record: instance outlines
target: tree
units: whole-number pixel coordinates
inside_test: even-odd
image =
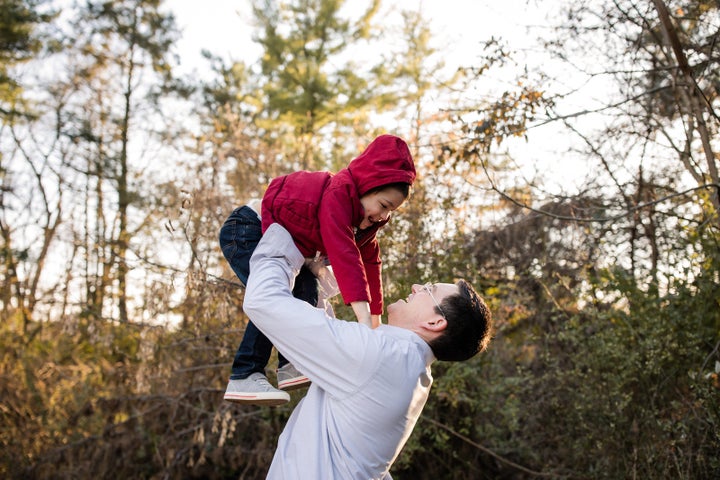
[[[17,134],[12,128],[17,121],[32,114],[29,106],[22,97],[22,86],[13,71],[14,67],[31,59],[44,45],[38,28],[53,18],[52,12],[40,13],[39,9],[43,2],[3,0],[0,5],[0,134],[6,139],[8,148],[0,152],[0,233],[2,240],[0,255],[2,259],[2,275],[5,280],[0,288],[0,301],[4,318],[10,319],[12,310],[20,315],[22,331],[26,331],[36,303],[39,282],[48,251],[61,219],[53,207],[56,198],[48,193],[42,179],[48,172],[41,163],[37,163],[24,151]],[[23,222],[16,209],[23,201],[16,202],[14,198],[23,198],[26,204],[38,216],[32,215],[41,227],[37,235],[42,239],[39,251],[31,253],[25,242],[19,241],[18,233],[32,227]],[[29,169],[27,189],[17,184],[17,177],[24,168],[15,169],[15,162],[24,163]],[[27,256],[34,256],[35,263],[31,264],[26,262]],[[32,202],[29,198],[36,198],[38,202]],[[23,267],[33,265],[28,269]]]
[[[597,11],[588,5],[568,7],[568,16],[576,20],[575,39],[561,37],[557,44],[578,49],[579,57],[602,59],[595,64],[606,72],[576,64],[576,70],[588,72],[588,76],[604,76],[610,80],[611,100],[595,110],[609,120],[606,128],[593,132],[577,127],[569,117],[563,120],[570,133],[577,136],[589,155],[599,160],[601,170],[618,194],[617,212],[626,211],[631,255],[628,262],[637,274],[657,283],[668,271],[657,262],[665,256],[662,238],[674,238],[677,223],[703,224],[706,219],[717,223],[717,163],[710,140],[715,134],[719,123],[711,105],[717,96],[717,65],[712,58],[712,46],[719,33],[710,23],[717,15],[717,7],[702,2],[673,8],[677,15],[673,21],[663,2],[603,4]],[[593,28],[597,17],[611,20],[600,30]],[[607,46],[614,46],[627,54],[619,57]],[[623,146],[620,150],[611,146],[619,141]],[[688,65],[688,57],[693,59],[694,65]]]
[[[86,314],[93,318],[99,318],[110,312],[107,295],[113,299],[118,318],[123,322],[128,322],[128,281],[131,241],[145,222],[140,208],[147,193],[137,191],[142,171],[154,166],[141,157],[143,140],[140,132],[153,133],[150,121],[153,110],[154,100],[170,77],[169,51],[177,35],[171,15],[160,12],[160,0],[130,0],[121,2],[90,2],[74,24],[78,37],[73,39],[76,49],[72,59],[76,62],[68,82],[75,87],[65,113],[66,124],[62,126],[64,134],[83,147],[84,153],[68,166],[87,175],[84,191],[86,205],[85,245],[87,307]],[[141,215],[133,219],[133,213]]]
[[[23,115],[28,113],[21,97],[22,87],[14,77],[12,71],[13,67],[30,59],[41,50],[44,44],[38,31],[38,27],[50,21],[54,16],[53,12],[40,13],[40,6],[47,2],[43,0],[1,0],[0,5],[0,119],[3,123],[10,123],[19,115]]]
[[[293,146],[288,153],[297,152],[298,157],[292,160],[292,168],[317,169],[336,167],[323,161],[321,137],[333,136],[332,145],[339,145],[343,130],[349,129],[352,135],[365,130],[357,124],[370,112],[380,110],[385,106],[374,92],[377,80],[372,74],[372,67],[364,67],[354,60],[348,59],[358,44],[369,37],[373,19],[380,5],[379,0],[373,0],[357,21],[344,19],[339,11],[345,2],[336,0],[294,0],[287,2],[268,0],[253,1],[253,9],[259,32],[255,39],[264,48],[261,60],[262,91],[265,108],[260,123],[270,134],[270,138],[283,144]],[[344,148],[340,153],[347,154],[348,150]]]
[[[692,158],[687,159],[687,168],[700,185],[707,184],[714,188],[709,192],[716,216],[720,217],[720,181],[717,162],[711,142],[712,135],[717,132],[717,127],[710,129],[708,120],[720,120],[713,108],[713,100],[719,95],[716,87],[707,85],[704,81],[705,74],[696,75],[694,69],[698,66],[689,64],[686,48],[701,57],[696,61],[701,64],[711,61],[712,47],[720,35],[720,30],[707,32],[702,24],[707,10],[712,10],[714,6],[710,3],[701,2],[697,5],[690,5],[688,14],[692,20],[685,30],[680,23],[672,20],[666,4],[661,0],[652,0],[658,15],[662,40],[657,42],[666,50],[665,55],[669,60],[673,58],[678,66],[670,71],[673,77],[679,110],[686,119],[686,124],[691,125],[686,134],[686,144],[693,144],[693,135],[699,136],[706,163],[705,167],[691,167]],[[688,47],[682,46],[680,38],[681,33],[692,42]],[[678,19],[683,19],[686,15],[682,7],[677,10]],[[714,72],[707,76],[715,77]],[[696,132],[692,132],[694,123]],[[698,39],[697,34],[704,36]],[[672,57],[667,51],[672,51]]]
[[[494,278],[494,311],[499,313],[493,356],[499,381],[486,388],[464,383],[468,407],[493,418],[469,438],[481,438],[496,451],[510,452],[514,461],[540,473],[554,476],[590,474],[599,478],[628,476],[696,478],[718,475],[717,436],[709,432],[717,422],[717,402],[707,396],[717,393],[718,338],[716,301],[706,295],[717,288],[717,162],[712,141],[718,126],[712,106],[717,96],[717,63],[713,54],[717,33],[717,6],[708,2],[567,2],[551,17],[562,21],[539,42],[550,55],[518,74],[514,89],[489,106],[483,103],[457,117],[465,137],[457,150],[447,149],[448,160],[460,165],[476,165],[485,171],[487,184],[498,195],[501,217],[472,238],[479,268]],[[556,146],[552,157],[593,165],[577,183],[550,163],[535,179],[507,174],[498,159],[505,158],[520,164],[541,159],[534,152],[515,158],[512,138],[519,135],[536,141],[550,125],[570,140],[565,151]],[[505,408],[488,410],[485,406],[507,401]],[[473,394],[486,396],[483,403],[473,401]],[[504,425],[491,441],[496,424]]]

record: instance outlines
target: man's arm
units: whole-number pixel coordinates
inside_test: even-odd
[[[250,318],[275,345],[276,337],[280,337],[285,324],[295,321],[299,311],[305,308],[300,304],[310,305],[292,297],[292,291],[294,280],[305,261],[288,231],[279,224],[275,223],[269,226],[257,246],[250,260],[250,271],[243,305],[243,309]]]
[[[294,278],[305,260],[295,245],[289,233],[281,225],[273,224],[265,232],[250,261],[250,274],[245,295],[244,309],[250,318],[283,355],[314,382],[331,393],[351,392],[363,385],[374,371],[378,356],[377,347],[370,337],[372,331],[353,322],[338,321],[327,317],[323,311],[293,297],[291,290]]]

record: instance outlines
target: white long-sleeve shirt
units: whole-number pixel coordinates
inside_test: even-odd
[[[305,260],[284,228],[275,223],[266,231],[251,260],[250,275],[245,296],[244,309],[252,321],[292,363],[312,381],[307,393],[294,410],[280,438],[267,478],[287,480],[298,479],[390,479],[389,469],[407,440],[426,402],[432,382],[430,367],[435,358],[427,343],[416,334],[406,329],[385,325],[372,329],[358,323],[332,319],[323,311],[293,297],[291,291],[292,281]]]

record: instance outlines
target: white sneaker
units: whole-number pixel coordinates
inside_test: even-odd
[[[248,404],[272,406],[281,405],[290,402],[290,395],[286,392],[277,389],[273,387],[262,373],[257,372],[244,379],[234,380],[229,381],[224,396],[224,400],[241,404]]]
[[[307,386],[311,383],[309,379],[295,368],[291,363],[288,363],[277,370],[277,374],[278,388],[287,391],[293,390]]]

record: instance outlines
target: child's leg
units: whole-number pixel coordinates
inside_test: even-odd
[[[250,207],[244,206],[235,209],[225,222],[220,231],[219,239],[223,254],[242,283],[246,285],[249,274],[249,260],[262,236],[261,223],[256,213]],[[269,360],[272,348],[271,342],[256,328],[252,322],[248,322],[243,338],[237,350],[233,363],[230,379],[244,379],[256,372],[264,374],[264,369]]]
[[[219,242],[224,256],[242,283],[246,285],[249,273],[249,261],[262,236],[261,222],[256,213],[246,205],[235,209],[225,221],[219,233]]]
[[[315,276],[307,267],[303,266],[295,280],[293,291],[293,295],[294,297],[305,301],[314,307],[317,306],[318,298],[318,288],[317,279]],[[288,363],[288,360],[278,351],[278,368],[282,367]]]
[[[232,366],[230,380],[237,380],[246,378],[256,372],[261,373],[265,376],[265,368],[269,361],[273,346],[269,339],[250,321],[248,321],[242,340],[236,352]]]

